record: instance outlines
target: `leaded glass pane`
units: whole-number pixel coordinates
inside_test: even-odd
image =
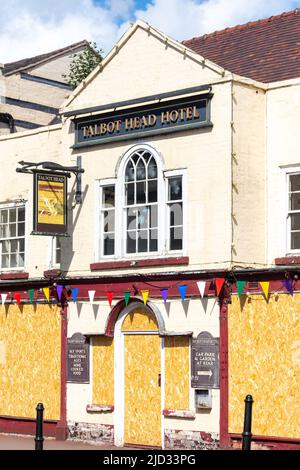
[[[157,189],[157,180],[152,180],[148,182],[148,202],[151,203],[157,202],[158,198]]]
[[[146,178],[146,169],[144,161],[141,158],[138,162],[136,172],[136,179],[139,180],[145,180]]]
[[[140,182],[135,186],[137,187],[136,202],[137,204],[141,204],[146,203],[146,182]]]

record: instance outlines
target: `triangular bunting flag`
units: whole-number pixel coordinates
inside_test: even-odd
[[[73,302],[76,303],[77,298],[79,290],[78,288],[72,288],[72,294]]]
[[[62,285],[57,285],[56,288],[59,301],[60,300],[61,300],[62,293],[64,288]]]
[[[269,286],[270,282],[260,282],[261,287],[265,296],[266,300],[268,300],[269,292]]]
[[[216,278],[215,282],[217,295],[218,297],[223,287],[225,280],[224,278]]]
[[[204,296],[206,284],[206,281],[198,281],[197,284],[200,294],[201,298],[205,297]]]
[[[168,296],[168,288],[165,288],[161,289],[161,294],[163,298],[165,304],[166,304]]]
[[[1,294],[1,302],[4,307],[4,305],[5,304],[8,294],[4,293],[6,294]]]
[[[29,289],[28,291],[30,302],[31,303],[33,303],[34,293],[34,289]]]
[[[14,297],[18,304],[19,306],[21,303],[21,294],[18,292],[17,291],[14,295]]]
[[[107,297],[110,307],[112,306],[112,302],[114,294],[112,293],[114,292],[107,292]]]
[[[96,291],[94,290],[89,290],[88,292],[90,303],[93,303]]]
[[[294,292],[293,289],[293,281],[291,279],[287,279],[285,280],[284,281],[284,285],[286,289],[290,294],[292,297]]]
[[[128,291],[124,292],[124,297],[126,306],[128,305],[130,297],[130,293],[131,292]]]
[[[142,296],[145,306],[147,303],[147,302],[149,294],[149,290],[144,290],[142,291],[141,292]]]
[[[48,288],[43,288],[43,291],[46,298],[49,303],[50,300],[50,289]]]
[[[182,285],[178,286],[178,287],[181,297],[182,301],[186,300],[185,299],[185,297],[187,286],[185,285]]]
[[[246,281],[237,281],[237,288],[238,296],[239,298],[242,294],[243,289],[246,283]]]

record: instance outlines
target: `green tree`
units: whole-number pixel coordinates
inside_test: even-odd
[[[73,58],[70,65],[70,69],[68,74],[63,76],[67,81],[73,90],[89,75],[102,60],[102,55],[103,51],[98,49],[96,42],[89,42],[89,46],[86,47],[82,52],[74,54]]]

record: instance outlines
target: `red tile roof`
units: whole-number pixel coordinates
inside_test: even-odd
[[[279,15],[233,27],[202,36],[183,41],[184,45],[227,70],[236,74],[266,83],[300,77],[300,8]]]

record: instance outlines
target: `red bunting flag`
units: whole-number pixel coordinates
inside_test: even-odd
[[[223,287],[225,280],[225,278],[216,278],[215,284],[216,282],[216,289],[217,295],[218,297]]]
[[[14,295],[14,297],[16,300],[19,306],[21,303],[21,296],[19,292],[16,292]]]
[[[114,294],[112,293],[114,292],[107,292],[107,297],[110,307],[112,306],[112,302]]]

